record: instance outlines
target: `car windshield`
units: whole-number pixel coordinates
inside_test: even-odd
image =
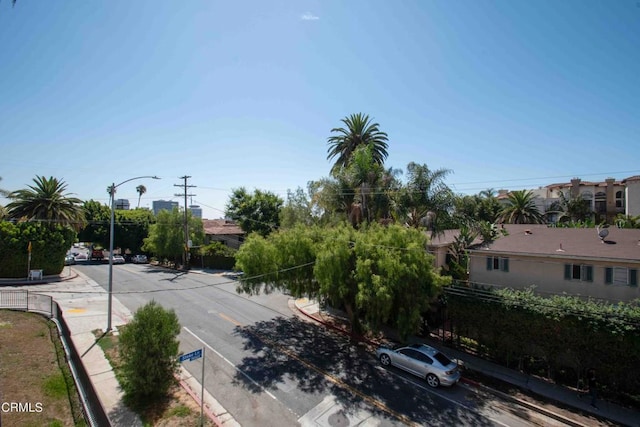
[[[434,357],[441,365],[446,366],[452,363],[453,363],[448,357],[443,354],[438,352],[434,354]]]

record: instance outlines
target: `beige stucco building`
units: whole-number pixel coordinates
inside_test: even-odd
[[[640,298],[638,271],[640,267],[640,229],[626,229],[610,227],[600,235],[595,228],[557,228],[544,225],[505,225],[508,235],[499,238],[492,243],[479,245],[470,250],[469,281],[476,285],[522,289],[533,286],[536,293],[547,295],[564,294],[601,299],[615,302],[628,301]]]

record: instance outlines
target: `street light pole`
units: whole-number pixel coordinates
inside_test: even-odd
[[[110,231],[109,254],[108,291],[107,327],[105,332],[109,332],[112,328],[112,311],[113,267],[114,234],[115,200],[115,196],[116,188],[123,184],[134,180],[146,178],[155,179],[161,179],[156,176],[141,176],[126,180],[118,184],[113,183],[108,189],[111,204],[110,209]]]

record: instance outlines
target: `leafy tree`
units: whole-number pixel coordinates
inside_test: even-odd
[[[114,246],[123,250],[128,249],[133,252],[140,252],[144,243],[144,239],[149,236],[150,226],[156,221],[154,213],[147,209],[136,209],[132,210],[115,210],[114,237]]]
[[[135,408],[144,408],[168,396],[169,389],[176,383],[176,375],[179,365],[178,359],[179,349],[179,342],[177,338],[181,327],[174,310],[166,310],[156,302],[152,301],[136,311],[131,322],[124,326],[120,332],[119,343],[119,351],[122,362],[123,387],[126,402]]]
[[[139,208],[140,202],[140,200],[143,194],[145,194],[147,190],[145,186],[143,185],[139,185],[136,187],[136,191],[137,191],[139,195],[137,207]]]
[[[455,215],[459,224],[465,224],[472,227],[474,223],[480,221],[494,223],[498,217],[502,208],[494,194],[494,189],[487,189],[475,195],[470,195],[460,196],[455,199]]]
[[[10,193],[8,197],[12,200],[6,207],[10,218],[43,221],[51,225],[60,224],[70,226],[76,230],[82,229],[85,221],[81,205],[82,201],[65,192],[67,184],[52,177],[37,176],[34,180],[35,185],[30,186],[26,189],[18,190]]]
[[[162,210],[158,213],[155,224],[149,225],[149,237],[145,238],[142,250],[152,253],[158,257],[163,258],[171,259],[178,263],[184,253],[185,248],[184,227],[184,212],[175,207],[172,211]],[[198,218],[193,217],[190,211],[187,211],[188,225],[190,237],[194,246],[199,246],[204,240],[204,231],[202,221]]]
[[[370,146],[372,150],[373,158],[376,164],[382,165],[387,157],[388,137],[387,133],[379,131],[379,124],[372,122],[368,115],[357,113],[341,119],[345,126],[344,128],[335,128],[330,131],[337,134],[328,138],[328,142],[329,146],[327,159],[330,160],[337,157],[337,160],[331,170],[332,174],[348,166],[354,153],[359,146]]]
[[[105,248],[109,245],[110,211],[110,207],[94,200],[84,201],[83,207],[82,205],[86,222],[85,227],[80,230],[78,234],[78,239],[83,242],[91,242],[98,246]]]
[[[501,212],[498,221],[502,223],[521,224],[535,224],[544,223],[544,218],[535,204],[535,194],[529,190],[512,191],[508,196],[507,203]]]
[[[400,215],[410,227],[425,227],[431,232],[432,236],[445,229],[449,228],[451,213],[454,207],[455,197],[450,188],[445,184],[444,180],[451,171],[447,169],[430,170],[426,164],[419,164],[412,162],[407,165],[408,180],[401,192],[399,205]]]
[[[297,297],[304,296],[318,296],[317,284],[313,274],[313,265],[318,244],[324,237],[321,229],[315,226],[306,226],[301,223],[292,228],[280,230],[271,234],[266,238],[256,233],[251,235],[240,248],[236,255],[236,266],[244,272],[243,280],[238,290],[250,294],[258,293],[263,290],[268,293],[275,289],[285,290]]]
[[[312,213],[311,203],[308,197],[302,188],[298,187],[295,191],[287,190],[287,199],[280,211],[280,223],[282,228],[291,228],[298,224],[310,225],[314,223],[315,219]]]
[[[254,194],[249,194],[244,187],[234,189],[225,209],[225,215],[238,223],[242,229],[248,234],[255,232],[265,236],[279,227],[280,223],[279,214],[284,201],[281,198],[270,192],[256,189]]]
[[[338,227],[326,228],[300,226],[270,234],[267,238],[254,234],[248,238],[236,255],[237,267],[244,272],[239,291],[254,293],[284,288],[296,296],[306,295],[329,302],[332,306],[344,309],[348,315],[354,332],[361,332],[363,321],[376,331],[385,324],[392,324],[404,336],[417,331],[420,326],[420,313],[425,311],[431,298],[447,280],[433,271],[432,258],[426,251],[426,236],[418,230],[395,225],[384,227],[375,223],[362,227],[359,231],[344,223]]]

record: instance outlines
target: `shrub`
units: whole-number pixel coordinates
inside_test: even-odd
[[[179,345],[177,338],[180,331],[180,325],[174,310],[166,310],[155,302],[152,301],[136,311],[133,320],[122,329],[119,341],[119,348],[122,365],[123,386],[125,402],[134,408],[143,408],[167,397],[170,389],[176,382],[175,376],[179,365],[178,359]]]

